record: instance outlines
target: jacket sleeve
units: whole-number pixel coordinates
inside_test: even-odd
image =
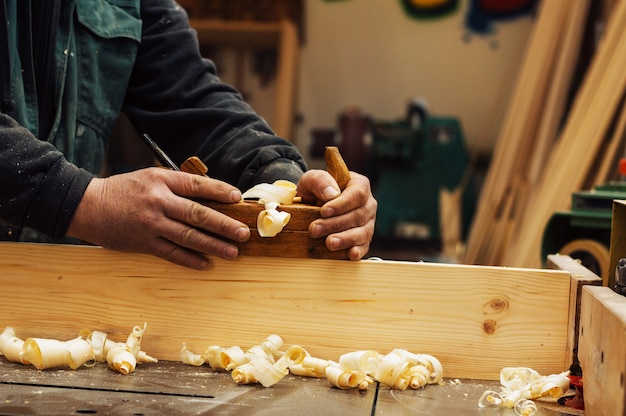
[[[42,232],[55,239],[64,237],[72,217],[84,192],[92,178],[92,174],[69,163],[59,151],[50,143],[38,140],[26,129],[18,125],[12,118],[0,113],[0,186],[0,221],[19,227],[29,227]]]
[[[265,121],[246,104],[236,90],[220,81],[213,63],[200,55],[196,32],[190,28],[187,16],[183,9],[171,0],[143,0],[141,10],[143,26],[141,43],[123,109],[141,133],[148,133],[178,165],[192,155],[200,156],[208,166],[210,176],[226,181],[244,190],[257,183],[270,182],[276,179],[288,179],[296,182],[307,167],[301,155],[293,144],[275,135]]]

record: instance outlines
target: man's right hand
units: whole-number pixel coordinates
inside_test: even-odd
[[[205,255],[214,255],[226,259],[232,259],[238,256],[238,248],[224,239],[240,242],[248,241],[251,232],[246,225],[221,213],[192,200],[196,198],[228,203],[241,201],[241,192],[235,187],[221,181],[198,175],[158,168],[148,168],[105,178],[95,178],[90,182],[69,226],[67,235],[111,249],[151,254],[180,265],[197,269],[205,269],[210,265]]]

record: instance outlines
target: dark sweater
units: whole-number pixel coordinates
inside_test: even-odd
[[[187,157],[194,155],[201,157],[209,168],[209,175],[228,182],[244,190],[257,183],[285,179],[296,181],[306,168],[304,160],[292,144],[276,136],[261,117],[254,113],[235,90],[218,79],[213,63],[200,56],[195,32],[190,29],[186,14],[173,0],[144,0],[141,5],[142,27],[142,39],[122,109],[142,133],[149,133],[178,165]],[[50,144],[37,138],[5,114],[0,114],[0,223],[32,228],[57,239],[63,237],[86,188],[96,172],[89,172],[67,161],[64,156]]]

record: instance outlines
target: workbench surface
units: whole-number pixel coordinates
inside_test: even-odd
[[[229,373],[213,371],[209,366],[195,367],[176,362],[163,362],[139,365],[134,373],[122,375],[99,363],[96,367],[74,370],[37,370],[32,367],[10,362],[2,357],[0,361],[0,415],[44,414],[153,415],[157,414],[178,415],[268,415],[275,416],[301,414],[322,415],[425,415],[454,415],[511,416],[515,414],[512,409],[478,409],[477,402],[480,396],[487,389],[499,390],[499,382],[464,380],[456,383],[446,379],[445,385],[432,385],[420,390],[396,391],[374,385],[364,392],[331,388],[325,379],[288,376],[276,385],[266,388],[259,385],[236,385]],[[566,413],[554,410],[558,405],[551,403],[539,403],[538,415],[553,416],[569,414],[578,415],[583,413],[574,409]]]

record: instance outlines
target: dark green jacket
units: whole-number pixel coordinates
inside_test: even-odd
[[[244,190],[257,183],[283,178],[296,181],[306,168],[304,160],[293,145],[276,136],[262,119],[246,104],[235,90],[218,79],[213,62],[200,57],[196,34],[190,29],[186,13],[173,0],[48,0],[31,4],[31,0],[0,0],[0,19],[5,12],[8,24],[0,27],[9,37],[0,36],[0,92],[0,217],[0,224],[32,228],[58,240],[64,236],[73,214],[89,182],[101,169],[108,138],[121,111],[133,121],[140,133],[148,133],[178,165],[190,155],[199,155],[209,167],[209,175],[235,185]],[[37,16],[58,16],[51,28],[54,35],[52,44],[46,46],[47,32],[33,37],[32,25]],[[46,1],[55,4],[56,13],[37,10]],[[29,232],[22,232],[22,239],[31,239]]]

